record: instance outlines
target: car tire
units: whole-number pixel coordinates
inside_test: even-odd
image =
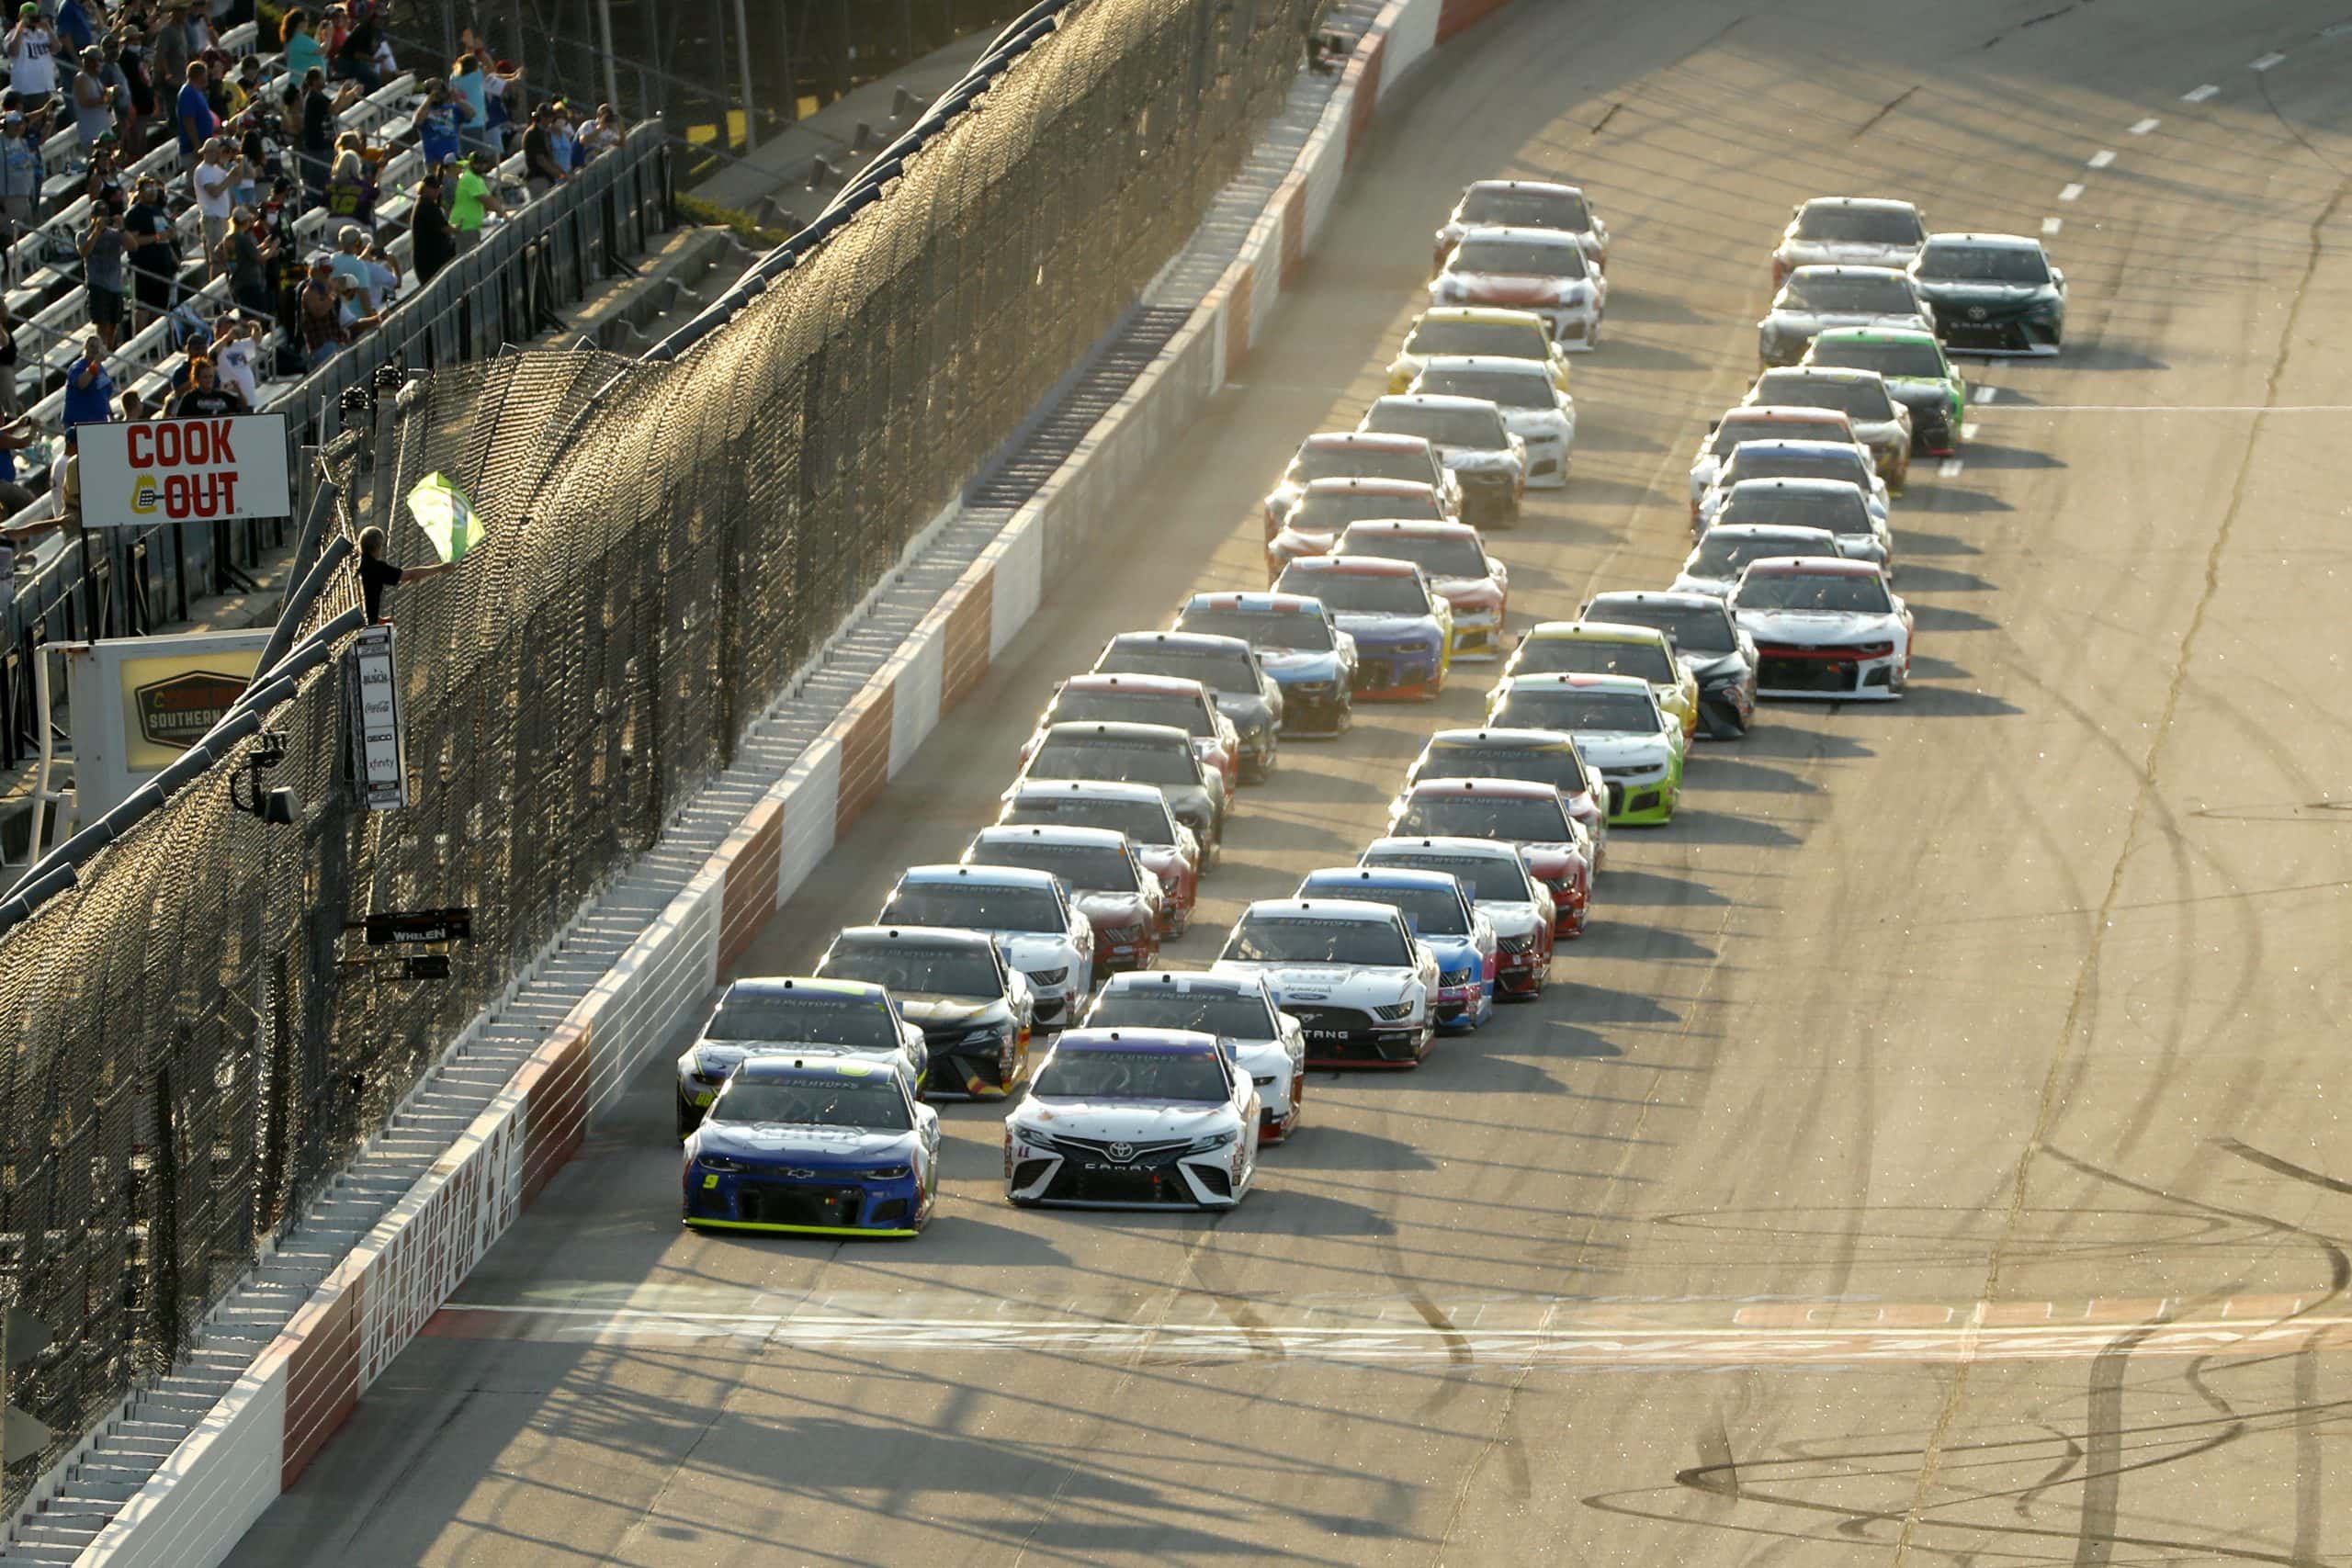
[[[699,1127],[703,1120],[703,1111],[698,1108],[695,1107],[681,1094],[676,1099],[676,1136],[682,1143]]]

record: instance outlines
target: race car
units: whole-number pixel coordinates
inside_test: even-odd
[[[1099,654],[1092,671],[1098,674],[1153,675],[1196,680],[1209,691],[1218,711],[1230,721],[1239,739],[1239,776],[1243,782],[1262,783],[1276,767],[1283,700],[1279,685],[1263,668],[1252,648],[1242,639],[1177,631],[1136,631],[1114,635]]]
[[[1467,1031],[1480,1027],[1492,1018],[1498,960],[1496,936],[1490,922],[1474,908],[1459,881],[1449,874],[1430,870],[1349,866],[1313,871],[1303,879],[1293,897],[1301,901],[1346,899],[1389,905],[1403,913],[1414,936],[1431,951],[1438,964],[1436,1015],[1439,1027]]]
[[[1409,562],[1370,557],[1318,556],[1292,562],[1275,584],[1275,592],[1314,598],[1323,603],[1357,645],[1356,697],[1432,700],[1442,692],[1450,667],[1453,633],[1451,606],[1430,586],[1419,568]]]
[[[1804,368],[1855,368],[1879,373],[1889,392],[1911,415],[1914,450],[1944,457],[1957,453],[1968,395],[1967,384],[1942,349],[1932,331],[1922,329],[1836,329],[1819,334],[1801,363]]]
[[[1429,440],[1446,467],[1456,475],[1463,491],[1462,520],[1508,525],[1519,516],[1528,479],[1528,454],[1525,441],[1510,431],[1498,406],[1485,400],[1408,394],[1378,398],[1362,419],[1359,429],[1372,433],[1416,434]]]
[[[1759,695],[1893,700],[1902,695],[1908,678],[1913,641],[1912,613],[1870,563],[1783,557],[1750,562],[1729,597],[1729,608],[1755,642],[1759,655]]]
[[[1765,367],[1796,365],[1818,333],[1832,328],[1905,329],[1932,330],[1934,313],[1904,271],[1889,267],[1838,266],[1803,266],[1791,273],[1758,325],[1759,360]]]
[[[1190,597],[1175,617],[1175,629],[1240,637],[1257,649],[1262,666],[1283,689],[1284,734],[1342,734],[1351,727],[1358,657],[1354,639],[1318,600],[1293,594],[1202,592]]]
[[[781,1054],[810,1057],[858,1057],[901,1064],[920,1091],[929,1065],[922,1030],[905,1019],[885,987],[878,986],[814,977],[759,977],[741,978],[727,986],[696,1040],[676,1060],[676,1128],[681,1139],[695,1128],[729,1076],[747,1058]]]
[[[1816,265],[1849,265],[1904,268],[1911,262],[1927,238],[1926,225],[1917,208],[1906,202],[1883,198],[1833,197],[1814,198],[1797,206],[1773,256],[1773,286],[1777,290],[1795,268]]]
[[[1574,400],[1555,387],[1544,367],[1526,360],[1467,355],[1433,355],[1408,390],[1408,395],[1459,396],[1494,403],[1501,412],[1506,428],[1525,444],[1530,488],[1564,487],[1575,442],[1576,418]]]
[[[1875,460],[1868,447],[1856,439],[1851,422],[1841,412],[1821,409],[1741,407],[1733,408],[1708,427],[1690,471],[1690,493],[1693,521],[1697,521],[1702,496],[1713,483],[1722,466],[1738,447],[1754,440],[1797,440],[1850,445],[1869,461],[1875,475]]]
[[[1566,232],[1576,237],[1592,268],[1605,272],[1609,244],[1606,224],[1592,210],[1583,190],[1571,185],[1494,178],[1471,184],[1434,236],[1432,272],[1442,269],[1447,256],[1472,228],[1499,226]]]
[[[1890,528],[1870,511],[1867,491],[1842,479],[1740,479],[1722,492],[1713,518],[1717,525],[1759,525],[1819,527],[1833,533],[1839,553],[1850,558],[1870,560],[1894,574],[1894,543]]]
[[[1098,975],[1147,968],[1158,961],[1165,896],[1158,878],[1147,869],[1124,833],[1104,828],[1001,824],[979,829],[961,857],[965,864],[1020,867],[1051,873],[1062,879],[1078,908],[1093,928]]]
[[[2052,355],[2060,353],[2065,327],[2067,288],[2064,272],[2051,263],[2040,241],[2023,236],[1956,232],[1931,234],[1908,269],[1914,281],[1937,310],[1937,333],[1950,350],[1974,354]]]
[[[1298,1020],[1281,1011],[1261,977],[1161,970],[1113,977],[1086,1016],[1087,1028],[1163,1028],[1193,1031],[1216,1036],[1251,1079],[1261,1100],[1261,1145],[1284,1142],[1296,1132],[1302,1114],[1306,1066],[1305,1040]]]
[[[1252,902],[1236,923],[1210,973],[1262,979],[1282,1010],[1299,1020],[1309,1066],[1415,1067],[1423,1060],[1434,1038],[1438,965],[1430,948],[1412,935],[1401,913],[1387,905],[1347,899],[1279,899]]]
[[[1034,999],[1033,1023],[1040,1032],[1064,1028],[1091,997],[1095,976],[1095,942],[1092,925],[1075,906],[1068,889],[1053,873],[991,865],[939,864],[911,867],[902,874],[885,900],[874,924],[888,927],[934,927],[978,931],[994,941],[1010,964],[1025,977]]]
[[[939,1114],[917,1100],[903,1065],[869,1059],[764,1055],[750,1057],[729,1077],[682,1150],[683,1223],[695,1229],[838,1235],[910,1236],[920,1233],[933,1216],[938,1187]]]
[[[1285,516],[1283,525],[1267,543],[1270,579],[1292,560],[1306,555],[1329,554],[1339,533],[1354,521],[1380,518],[1423,521],[1456,521],[1462,513],[1459,493],[1451,499],[1433,486],[1416,481],[1381,479],[1334,479],[1311,481]]]
[[[1454,875],[1470,896],[1474,908],[1496,932],[1498,961],[1496,987],[1498,996],[1532,999],[1547,987],[1555,947],[1554,902],[1548,889],[1536,881],[1517,849],[1508,842],[1476,838],[1424,836],[1378,839],[1359,857],[1362,866],[1432,870]]]
[[[1591,265],[1577,236],[1542,229],[1498,226],[1470,227],[1448,254],[1428,288],[1431,306],[1486,305],[1525,310],[1543,318],[1553,338],[1569,350],[1591,350],[1600,340],[1608,288],[1606,275]]]
[[[1596,595],[1581,610],[1582,618],[1652,626],[1671,637],[1678,658],[1698,681],[1701,734],[1713,739],[1745,736],[1752,722],[1756,695],[1758,653],[1752,639],[1741,630],[1720,597],[1685,592],[1615,592]]]
[[[1912,447],[1912,423],[1908,410],[1892,396],[1882,378],[1870,371],[1792,368],[1768,370],[1761,374],[1745,399],[1747,406],[1818,408],[1837,411],[1847,414],[1856,441],[1871,451],[1879,472],[1892,491],[1900,492],[1907,477]]]
[[[1177,819],[1165,795],[1156,785],[1097,780],[1058,780],[1025,777],[1005,794],[998,822],[1007,825],[1057,825],[1099,828],[1122,833],[1162,888],[1161,935],[1180,938],[1188,929],[1196,902],[1200,863],[1200,845],[1192,831]]]
[[[1186,730],[1200,759],[1217,771],[1228,794],[1240,783],[1241,740],[1232,720],[1219,711],[1211,689],[1194,678],[1149,674],[1102,674],[1091,672],[1067,678],[1057,688],[1022,750],[1024,764],[1046,731],[1057,723],[1099,721],[1163,724]]]
[[[1775,525],[1724,525],[1710,528],[1685,560],[1669,591],[1723,598],[1731,592],[1741,570],[1752,560],[1776,556],[1816,556],[1843,559],[1836,536],[1822,528]]]
[[[1177,820],[1191,831],[1199,847],[1198,870],[1205,874],[1221,859],[1222,837],[1229,799],[1220,775],[1200,761],[1186,732],[1170,726],[1093,721],[1051,725],[1026,761],[1015,788],[1032,780],[1095,780],[1150,784],[1161,791]]]
[[[1005,1120],[1004,1168],[1008,1201],[1018,1206],[1232,1208],[1247,1197],[1256,1171],[1261,1101],[1250,1080],[1212,1034],[1176,1030],[1085,1028],[1065,1033],[1040,1067],[1030,1095]]]
[[[1573,940],[1584,934],[1589,921],[1593,870],[1591,844],[1567,813],[1557,789],[1541,781],[1490,779],[1424,779],[1405,791],[1392,808],[1385,836],[1488,839],[1514,846],[1533,877],[1550,895],[1554,908],[1554,937]]]
[[[1592,863],[1596,873],[1607,863],[1608,808],[1605,787],[1584,763],[1571,735],[1564,731],[1529,728],[1447,728],[1433,733],[1404,777],[1403,792],[1426,779],[1484,778],[1527,780],[1550,784],[1560,792],[1569,815],[1590,841]],[[1400,807],[1401,796],[1392,803],[1392,813]]]
[[[1488,660],[1499,657],[1509,594],[1509,568],[1487,553],[1476,527],[1464,523],[1440,524],[1376,521],[1351,525],[1336,543],[1334,555],[1409,561],[1420,567],[1431,587],[1452,608],[1450,654],[1453,660]]]
[[[1035,1001],[1026,978],[1009,965],[994,942],[978,931],[934,928],[851,927],[839,931],[814,970],[820,978],[863,982],[888,988],[905,1017],[922,1031],[930,1058],[924,1091],[933,1098],[1002,1099],[1018,1090],[1027,1073],[1035,1018]]]
[[[1634,674],[1515,675],[1496,687],[1488,724],[1564,730],[1575,736],[1580,757],[1608,784],[1611,824],[1619,825],[1663,825],[1670,821],[1678,804],[1687,753],[1683,726],[1658,706],[1650,683]]]
[[[1336,479],[1391,479],[1430,485],[1436,491],[1442,513],[1459,516],[1462,498],[1458,482],[1438,459],[1429,442],[1417,436],[1376,434],[1352,432],[1312,434],[1303,442],[1263,506],[1265,536],[1269,543],[1280,533],[1290,512],[1315,480]]]
[[[1700,496],[1694,513],[1694,532],[1703,533],[1712,526],[1731,485],[1754,479],[1817,479],[1843,480],[1862,490],[1871,514],[1883,524],[1891,514],[1890,497],[1867,450],[1849,442],[1766,439],[1739,442],[1720,463],[1709,486]]]
[[[1661,632],[1638,625],[1578,620],[1544,622],[1531,629],[1521,639],[1502,673],[1505,679],[1522,674],[1577,673],[1624,673],[1637,675],[1648,682],[1663,712],[1681,726],[1686,740],[1697,732],[1698,688],[1696,678],[1675,659],[1672,642]]]
[[[1442,355],[1469,355],[1522,359],[1543,366],[1562,393],[1568,392],[1572,364],[1540,316],[1522,310],[1481,307],[1442,307],[1428,310],[1414,320],[1397,355],[1387,367],[1385,390],[1392,395],[1404,393],[1419,373],[1428,357]]]

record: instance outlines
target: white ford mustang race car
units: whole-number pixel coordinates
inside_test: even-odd
[[[1310,1066],[1419,1066],[1433,1038],[1440,967],[1431,950],[1411,934],[1401,913],[1391,906],[1344,899],[1275,899],[1251,903],[1233,928],[1212,973],[1263,978],[1283,1011],[1299,1020]]]
[[[1261,1142],[1283,1142],[1297,1129],[1305,1084],[1305,1044],[1299,1021],[1281,1011],[1261,976],[1159,970],[1114,976],[1105,987],[1085,1020],[1088,1028],[1177,1028],[1214,1034],[1226,1045],[1257,1089],[1261,1103]]]
[[[1028,1098],[1005,1119],[1004,1166],[1008,1199],[1016,1205],[1230,1208],[1246,1197],[1256,1172],[1261,1101],[1251,1080],[1215,1036],[1187,1030],[1085,1028],[1066,1032],[1036,1073]]]
[[[1773,283],[1776,290],[1796,268],[1815,265],[1853,265],[1906,268],[1928,238],[1928,228],[1917,209],[1908,202],[1885,198],[1829,197],[1814,198],[1796,207],[1773,257]]]

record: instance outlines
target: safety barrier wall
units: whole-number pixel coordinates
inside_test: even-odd
[[[280,1490],[292,1484],[372,1382],[580,1143],[634,1074],[678,1042],[723,972],[768,917],[800,889],[832,847],[1036,612],[1057,568],[1076,559],[1141,475],[1244,363],[1328,216],[1343,169],[1361,146],[1359,104],[1374,105],[1428,53],[1452,15],[1496,8],[1485,0],[1390,0],[1353,55],[1321,119],[1234,261],[1182,329],[1056,474],[1018,512],[842,713],[749,810],[718,848],[453,1148],[345,1261],[189,1441],[81,1557],[78,1568],[219,1562]]]

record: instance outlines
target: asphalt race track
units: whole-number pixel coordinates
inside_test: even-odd
[[[913,1243],[837,1246],[682,1233],[666,1064],[554,1184],[233,1559],[241,1564],[1386,1562],[2115,1564],[2352,1562],[2352,1147],[2337,1114],[2346,998],[2352,493],[2332,464],[2352,435],[2352,5],[2035,0],[1789,5],[1525,0],[1445,52],[1386,118],[1272,340],[1003,661],[753,948],[749,971],[798,970],[909,862],[951,859],[992,812],[1033,712],[1113,631],[1162,623],[1190,589],[1261,584],[1255,503],[1302,434],[1352,424],[1420,296],[1431,230],[1468,178],[1507,172],[1582,181],[1614,231],[1607,342],[1577,363],[1575,477],[1499,544],[1521,627],[1603,588],[1663,586],[1687,547],[1684,468],[1702,425],[1747,385],[1774,239],[1793,201],[1817,193],[1908,196],[1937,227],[2044,232],[2073,288],[2064,359],[1968,366],[1981,401],[1957,468],[1923,458],[1893,519],[1922,658],[1900,705],[1771,706],[1747,742],[1701,745],[1675,825],[1616,834],[1589,939],[1563,950],[1554,993],[1397,1077],[1314,1075],[1296,1143],[1269,1152],[1257,1194],[1225,1217],[1013,1212],[1001,1200],[1000,1109],[953,1107],[943,1217]],[[1437,705],[1376,707],[1340,743],[1295,743],[1242,808],[1181,962],[1206,963],[1238,906],[1355,855],[1427,730],[1476,715],[1488,674],[1468,665]]]

